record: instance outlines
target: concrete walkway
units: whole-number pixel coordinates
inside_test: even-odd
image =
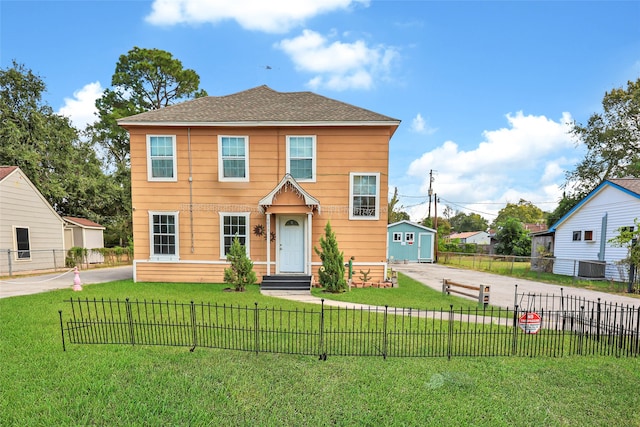
[[[30,276],[17,276],[14,278],[5,278],[0,281],[0,298],[4,298],[14,296],[26,295],[67,288],[72,289],[75,276],[72,269],[66,269],[53,273]],[[83,285],[108,282],[112,281],[132,279],[133,275],[133,269],[131,265],[118,267],[89,269],[80,271],[80,278]]]

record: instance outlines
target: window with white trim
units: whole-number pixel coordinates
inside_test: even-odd
[[[220,213],[220,250],[221,258],[226,258],[235,237],[237,236],[241,245],[245,246],[246,255],[249,256],[249,248],[247,244],[249,241],[249,213]]]
[[[375,220],[379,219],[379,207],[380,173],[352,173],[350,175],[350,196],[349,205],[350,211],[349,218],[353,220]]]
[[[150,235],[150,257],[152,260],[167,261],[179,260],[179,239],[178,212],[155,212],[149,211]]]
[[[581,231],[573,231],[572,233],[572,237],[573,241],[581,241],[582,233]]]
[[[248,136],[218,136],[218,143],[219,165],[219,181],[237,181],[244,182],[249,181],[249,159]]]
[[[316,178],[316,145],[315,136],[287,136],[286,145],[287,164],[286,162],[287,173],[290,173],[292,177],[298,181],[302,181],[315,182]]]
[[[413,243],[414,241],[414,233],[412,232],[406,232],[405,235],[405,241],[408,243]]]
[[[175,135],[147,135],[147,159],[148,181],[177,181],[176,139]]]
[[[393,235],[393,242],[402,242],[402,232],[394,232]]]
[[[30,237],[29,228],[25,227],[15,227],[15,236],[16,258],[18,260],[31,260],[30,251]]]
[[[592,241],[594,240],[593,231],[591,230],[585,230],[584,233],[584,240],[587,241]]]

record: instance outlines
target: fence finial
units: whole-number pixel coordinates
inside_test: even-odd
[[[78,266],[74,267],[74,276],[75,274],[74,280],[73,291],[82,291],[82,287],[81,284],[82,284],[79,273]]]

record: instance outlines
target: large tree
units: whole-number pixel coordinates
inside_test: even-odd
[[[161,50],[135,47],[125,55],[120,55],[111,83],[112,87],[106,89],[96,103],[98,114],[98,120],[87,128],[87,135],[96,147],[101,147],[106,167],[118,183],[117,209],[112,218],[112,226],[110,230],[120,242],[132,236],[131,217],[130,168],[130,149],[128,132],[116,124],[118,119],[142,112],[158,109],[186,100],[201,96],[206,96],[206,91],[199,89],[200,79],[197,73],[190,69],[184,69],[182,63],[168,52]]]
[[[640,177],[640,78],[634,82],[629,80],[626,88],[617,88],[605,93],[602,103],[603,109],[602,113],[594,113],[589,119],[586,125],[573,123],[572,134],[586,146],[587,152],[583,160],[575,166],[575,170],[567,173],[566,188],[571,191],[571,197],[582,198],[606,179],[629,176]]]
[[[55,113],[41,98],[47,87],[41,78],[23,65],[14,61],[11,67],[0,70],[0,158],[0,164],[19,166],[59,214],[85,217],[101,223],[108,215],[108,208],[111,204],[115,186],[101,171],[100,163],[89,143],[79,139],[78,131],[72,126],[68,118]]]
[[[545,220],[545,213],[539,208],[530,202],[522,199],[517,203],[507,203],[507,205],[499,211],[497,216],[491,225],[492,228],[498,227],[499,225],[505,223],[510,218],[514,218],[518,220],[522,223],[543,223]]]
[[[486,231],[488,227],[488,221],[480,215],[476,213],[465,214],[464,212],[456,212],[456,214],[449,219],[450,224],[452,229],[456,232],[479,231]]]
[[[531,239],[527,230],[525,230],[521,222],[515,218],[508,218],[505,222],[500,225],[495,237],[497,241],[495,248],[496,254],[523,256],[529,256],[531,253]]]

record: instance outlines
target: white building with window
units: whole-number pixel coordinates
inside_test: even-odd
[[[61,268],[65,266],[64,235],[64,221],[55,211],[25,174],[16,166],[0,166],[0,275],[6,275],[18,272],[24,272],[47,269]]]
[[[609,240],[618,235],[620,227],[635,227],[634,220],[640,218],[640,178],[624,178],[605,180],[548,230],[555,233],[554,253],[555,259],[553,272],[557,274],[609,279],[617,281],[628,281],[628,269],[615,263],[628,256],[626,248],[612,246]]]

